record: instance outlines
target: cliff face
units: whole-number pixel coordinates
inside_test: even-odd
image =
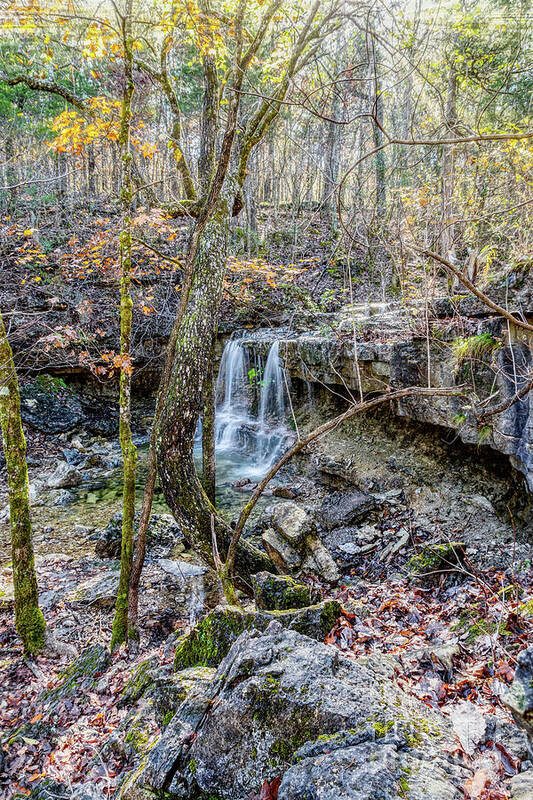
[[[264,353],[276,337],[280,343],[280,350],[292,378],[313,385],[328,387],[334,392],[358,399],[361,392],[365,395],[412,386],[463,386],[474,387],[470,397],[406,398],[395,403],[395,413],[401,417],[450,429],[466,444],[477,444],[489,447],[509,457],[511,464],[525,475],[529,489],[533,490],[533,400],[531,391],[515,402],[510,402],[530,380],[533,367],[533,341],[509,329],[501,318],[481,316],[458,321],[443,315],[427,323],[422,314],[410,318],[399,305],[373,304],[352,306],[341,315],[324,317],[323,325],[311,331],[298,332],[287,329],[257,331],[243,338],[243,345]],[[465,354],[458,351],[457,340],[478,343],[485,351]],[[481,416],[507,403],[510,405],[499,413]],[[429,337],[423,333],[429,328]]]

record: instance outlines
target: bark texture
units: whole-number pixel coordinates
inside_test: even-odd
[[[11,348],[7,336],[2,317],[0,312],[0,418],[7,471],[11,529],[13,573],[16,629],[23,643],[25,654],[34,655],[45,645],[45,621],[38,604],[38,593],[32,542],[32,530],[30,512],[28,475],[26,457],[26,443],[21,421],[19,388],[14,366]]]
[[[215,432],[215,377],[214,370],[215,350],[213,341],[210,361],[204,387],[204,400],[202,434],[202,485],[210,502],[215,506],[216,478]]]
[[[157,440],[157,459],[160,479],[165,498],[190,544],[208,564],[214,565],[211,528],[213,518],[219,548],[224,551],[231,537],[231,531],[219,516],[202,487],[195,468],[193,456],[194,434],[203,406],[205,382],[208,374],[225,269],[230,210],[227,201],[221,201],[203,233],[196,257],[194,281],[187,310],[181,325],[175,348],[173,368],[166,400],[161,416]],[[268,557],[243,541],[235,562],[237,570],[242,577],[271,566]]]

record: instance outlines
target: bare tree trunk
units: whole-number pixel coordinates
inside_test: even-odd
[[[202,484],[205,492],[210,502],[215,506],[216,476],[215,433],[215,376],[214,372],[215,344],[214,336],[210,361],[205,381],[202,434]]]
[[[453,261],[455,256],[455,246],[454,242],[455,236],[454,226],[452,221],[454,216],[454,203],[453,199],[455,179],[455,145],[443,145],[442,156],[442,186],[441,191],[442,229],[440,235],[440,252],[447,259]],[[453,134],[457,121],[457,74],[455,65],[452,60],[448,69],[448,82],[446,99],[445,122],[448,134]]]
[[[0,419],[7,470],[11,528],[12,554],[16,629],[23,643],[25,653],[31,655],[37,653],[45,644],[45,621],[38,604],[38,593],[32,542],[32,530],[30,512],[28,475],[26,457],[26,443],[21,421],[19,389],[10,345],[8,341],[1,313],[0,314]]]
[[[212,542],[212,519],[221,550],[226,547],[231,537],[231,531],[221,518],[207,496],[198,478],[193,459],[194,434],[202,408],[203,391],[208,370],[225,269],[229,216],[227,201],[220,201],[214,214],[206,226],[199,245],[195,262],[194,280],[187,310],[180,327],[174,351],[174,363],[167,394],[167,401],[163,407],[157,436],[157,458],[159,474],[165,499],[191,545],[208,564],[213,565]],[[269,558],[243,540],[236,562],[239,575],[246,576],[271,566]]]
[[[381,226],[386,216],[386,175],[384,149],[379,149],[375,155],[376,207],[376,215],[378,226]],[[377,88],[374,101],[375,107],[376,122],[374,125],[374,145],[376,149],[382,147],[383,143],[383,136],[381,128],[383,124],[383,103],[380,90]]]

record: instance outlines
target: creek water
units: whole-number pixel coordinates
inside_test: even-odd
[[[277,342],[272,344],[265,359],[257,350],[245,347],[238,338],[227,341],[221,360],[216,385],[216,437],[217,505],[228,521],[236,517],[246,500],[246,491],[265,474],[287,445],[292,435],[286,423],[286,413],[288,405],[288,386]],[[121,509],[122,489],[122,469],[119,465],[101,477],[98,473],[96,482],[84,478],[80,486],[69,489],[70,501],[62,504],[46,493],[33,506],[34,540],[36,553],[59,552],[74,556],[91,552],[92,544],[84,529],[105,527],[111,516]],[[138,509],[141,505],[146,471],[147,445],[140,443],[136,490]],[[0,559],[9,559],[10,541],[9,526],[6,521],[0,527]],[[169,513],[161,490],[157,486],[153,506],[154,512]],[[199,469],[201,465],[201,429],[199,425],[195,446],[195,455]],[[267,496],[260,500],[251,519],[252,524],[269,500]],[[235,487],[235,482],[251,481],[247,486]],[[113,451],[119,460],[119,447],[115,441]],[[30,475],[30,480],[39,479],[41,475]]]

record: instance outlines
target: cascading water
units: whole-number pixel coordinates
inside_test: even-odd
[[[257,441],[257,468],[260,473],[267,472],[276,459],[288,437],[288,432],[285,425],[286,390],[284,369],[279,354],[279,342],[275,341],[270,348],[264,370],[259,401],[258,424],[256,437]]]
[[[285,424],[287,401],[287,391],[285,374],[279,354],[279,341],[271,345],[264,368],[260,357],[253,353],[253,360],[240,341],[233,339],[227,343],[222,356],[216,385],[216,444],[217,462],[224,462],[223,471],[232,473],[231,477],[243,477],[258,478],[265,474],[281,452],[291,436]],[[257,414],[252,410],[257,407]]]
[[[245,350],[237,340],[230,340],[224,349],[217,378],[216,391],[216,448],[222,451],[229,450],[236,446],[236,438],[249,414],[249,402],[247,358]]]

